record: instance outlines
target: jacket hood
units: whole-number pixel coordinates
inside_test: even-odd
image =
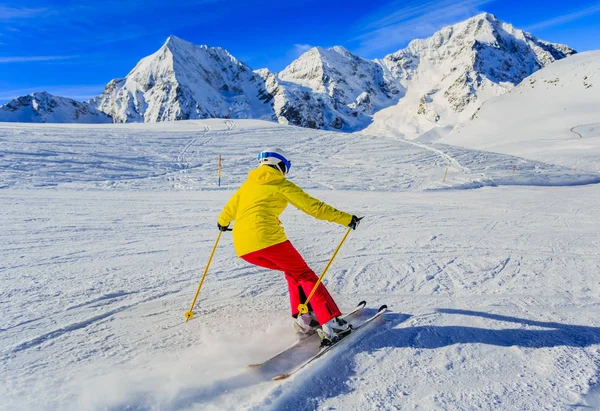
[[[268,184],[280,181],[285,179],[285,176],[279,171],[273,168],[266,165],[262,165],[257,168],[249,172],[248,179],[259,184]]]

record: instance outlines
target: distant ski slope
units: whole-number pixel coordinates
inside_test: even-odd
[[[450,144],[514,155],[540,161],[555,163],[577,170],[600,171],[600,164],[598,157],[600,146],[600,50],[575,55],[546,67],[523,81],[519,86],[504,96],[486,102],[473,120],[459,127],[449,136],[442,140]]]
[[[462,188],[502,185],[576,185],[600,182],[600,173],[575,170],[569,167],[537,162],[507,155],[496,154],[438,144],[425,144],[403,140],[399,141],[356,134],[347,134],[300,128],[253,120],[198,120],[153,124],[99,125],[22,125],[0,124],[0,149],[4,154],[0,159],[0,187],[30,188],[35,187],[60,187],[81,189],[161,190],[213,190],[217,188],[217,163],[219,154],[223,157],[222,187],[236,188],[255,165],[255,156],[263,147],[282,146],[291,153],[294,166],[290,178],[310,189],[382,191],[396,191]]]

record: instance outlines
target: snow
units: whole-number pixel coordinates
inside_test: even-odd
[[[462,146],[508,154],[561,165],[577,170],[600,171],[597,155],[600,144],[600,94],[598,90],[600,83],[600,51],[592,51],[575,55],[555,63],[539,71],[527,78],[516,88],[502,97],[488,101],[476,115],[475,120],[461,126],[441,141]]]
[[[431,190],[506,185],[578,185],[600,182],[600,173],[586,171],[509,156],[444,145],[392,140],[358,134],[345,134],[292,127],[251,120],[215,120],[155,124],[140,124],[84,126],[70,125],[7,126],[0,129],[0,148],[6,155],[0,158],[0,187],[30,188],[55,186],[82,189],[169,190],[217,189],[216,171],[218,155],[223,155],[224,169],[221,187],[235,189],[246,176],[248,170],[255,165],[255,153],[267,146],[286,146],[287,151],[303,159],[295,165],[292,180],[298,179],[305,188],[319,189],[384,191]],[[348,169],[362,173],[359,182],[348,178]],[[518,167],[519,173],[513,172],[513,167]],[[447,179],[442,181],[447,169]]]
[[[266,97],[259,95],[265,91],[260,84],[260,77],[247,66],[219,47],[198,46],[171,35],[162,47],[156,52],[142,59],[124,79],[115,79],[106,86],[104,93],[94,99],[92,103],[102,111],[112,116],[115,122],[126,122],[137,121],[152,122],[204,118],[240,118],[273,119],[273,114],[266,101]]]
[[[0,324],[0,409],[384,409],[566,409],[597,405],[600,370],[600,292],[597,224],[600,208],[599,169],[574,169],[554,162],[423,141],[401,141],[285,126],[263,121],[214,119],[151,124],[65,125],[0,123],[0,300],[3,315]],[[229,234],[222,237],[194,312],[196,317],[186,325],[184,318],[215,240],[217,214],[254,164],[257,151],[264,146],[282,146],[292,154],[291,179],[315,196],[339,208],[366,217],[344,245],[324,281],[345,311],[364,298],[373,309],[386,302],[392,311],[347,346],[281,383],[244,369],[244,365],[262,361],[294,341],[284,276],[256,268],[236,258]],[[345,228],[312,219],[291,207],[282,216],[288,236],[315,270],[320,273],[343,235]],[[575,129],[588,139],[597,134],[597,125],[583,125]],[[218,155],[223,154],[222,188],[216,186]],[[588,150],[590,158],[600,153],[596,145]]]
[[[365,128],[371,121],[371,115],[376,111],[396,103],[402,95],[400,91],[401,87],[395,79],[386,78],[382,65],[378,62],[363,59],[340,46],[336,46],[329,49],[314,47],[304,53],[278,74],[281,84],[290,83],[295,84],[308,88],[317,100],[325,101],[323,109],[327,114],[329,127],[318,127],[327,128],[353,130]]]
[[[98,110],[89,104],[78,102],[72,99],[68,98],[54,96],[46,92],[38,92],[15,99],[4,105],[0,106],[0,122],[66,123],[112,123],[112,119],[104,113]]]
[[[468,122],[485,101],[508,92],[528,76],[551,63],[576,52],[564,45],[544,42],[527,33],[497,19],[489,13],[483,13],[463,22],[444,28],[429,38],[413,40],[407,48],[386,56],[381,62],[406,90],[406,95],[397,103],[374,114],[372,124],[364,130],[365,134],[373,134],[397,138],[415,138],[425,133],[431,132],[444,136],[457,125]]]

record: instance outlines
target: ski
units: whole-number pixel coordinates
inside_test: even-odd
[[[323,356],[343,341],[347,339],[347,337],[352,335],[376,319],[380,317],[384,314],[387,309],[387,305],[382,305],[376,313],[357,326],[352,328],[352,331],[344,335],[339,339],[333,343],[329,345],[323,346],[319,352],[299,365],[295,368],[288,372],[274,377],[273,380],[276,381],[283,380],[288,378],[292,375],[301,370],[310,364],[314,361]]]
[[[312,332],[311,334],[301,338],[290,346],[281,351],[268,359],[261,363],[251,364],[246,366],[246,368],[252,368],[250,369],[258,368],[268,363],[276,360],[290,351],[304,343],[310,343],[308,342],[318,336],[316,332]],[[355,309],[348,313],[343,315],[341,318],[345,319],[349,319],[354,316],[362,310],[366,305],[366,301],[361,301],[356,307]]]

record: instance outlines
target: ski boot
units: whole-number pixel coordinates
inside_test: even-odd
[[[335,318],[322,325],[322,328],[317,330],[317,332],[321,339],[321,345],[324,346],[332,345],[351,332],[352,326],[348,322],[343,319],[339,318]]]
[[[314,334],[315,330],[319,327],[319,323],[316,318],[313,312],[309,312],[305,314],[298,315],[294,323],[294,327],[297,333],[302,336],[308,336]]]

